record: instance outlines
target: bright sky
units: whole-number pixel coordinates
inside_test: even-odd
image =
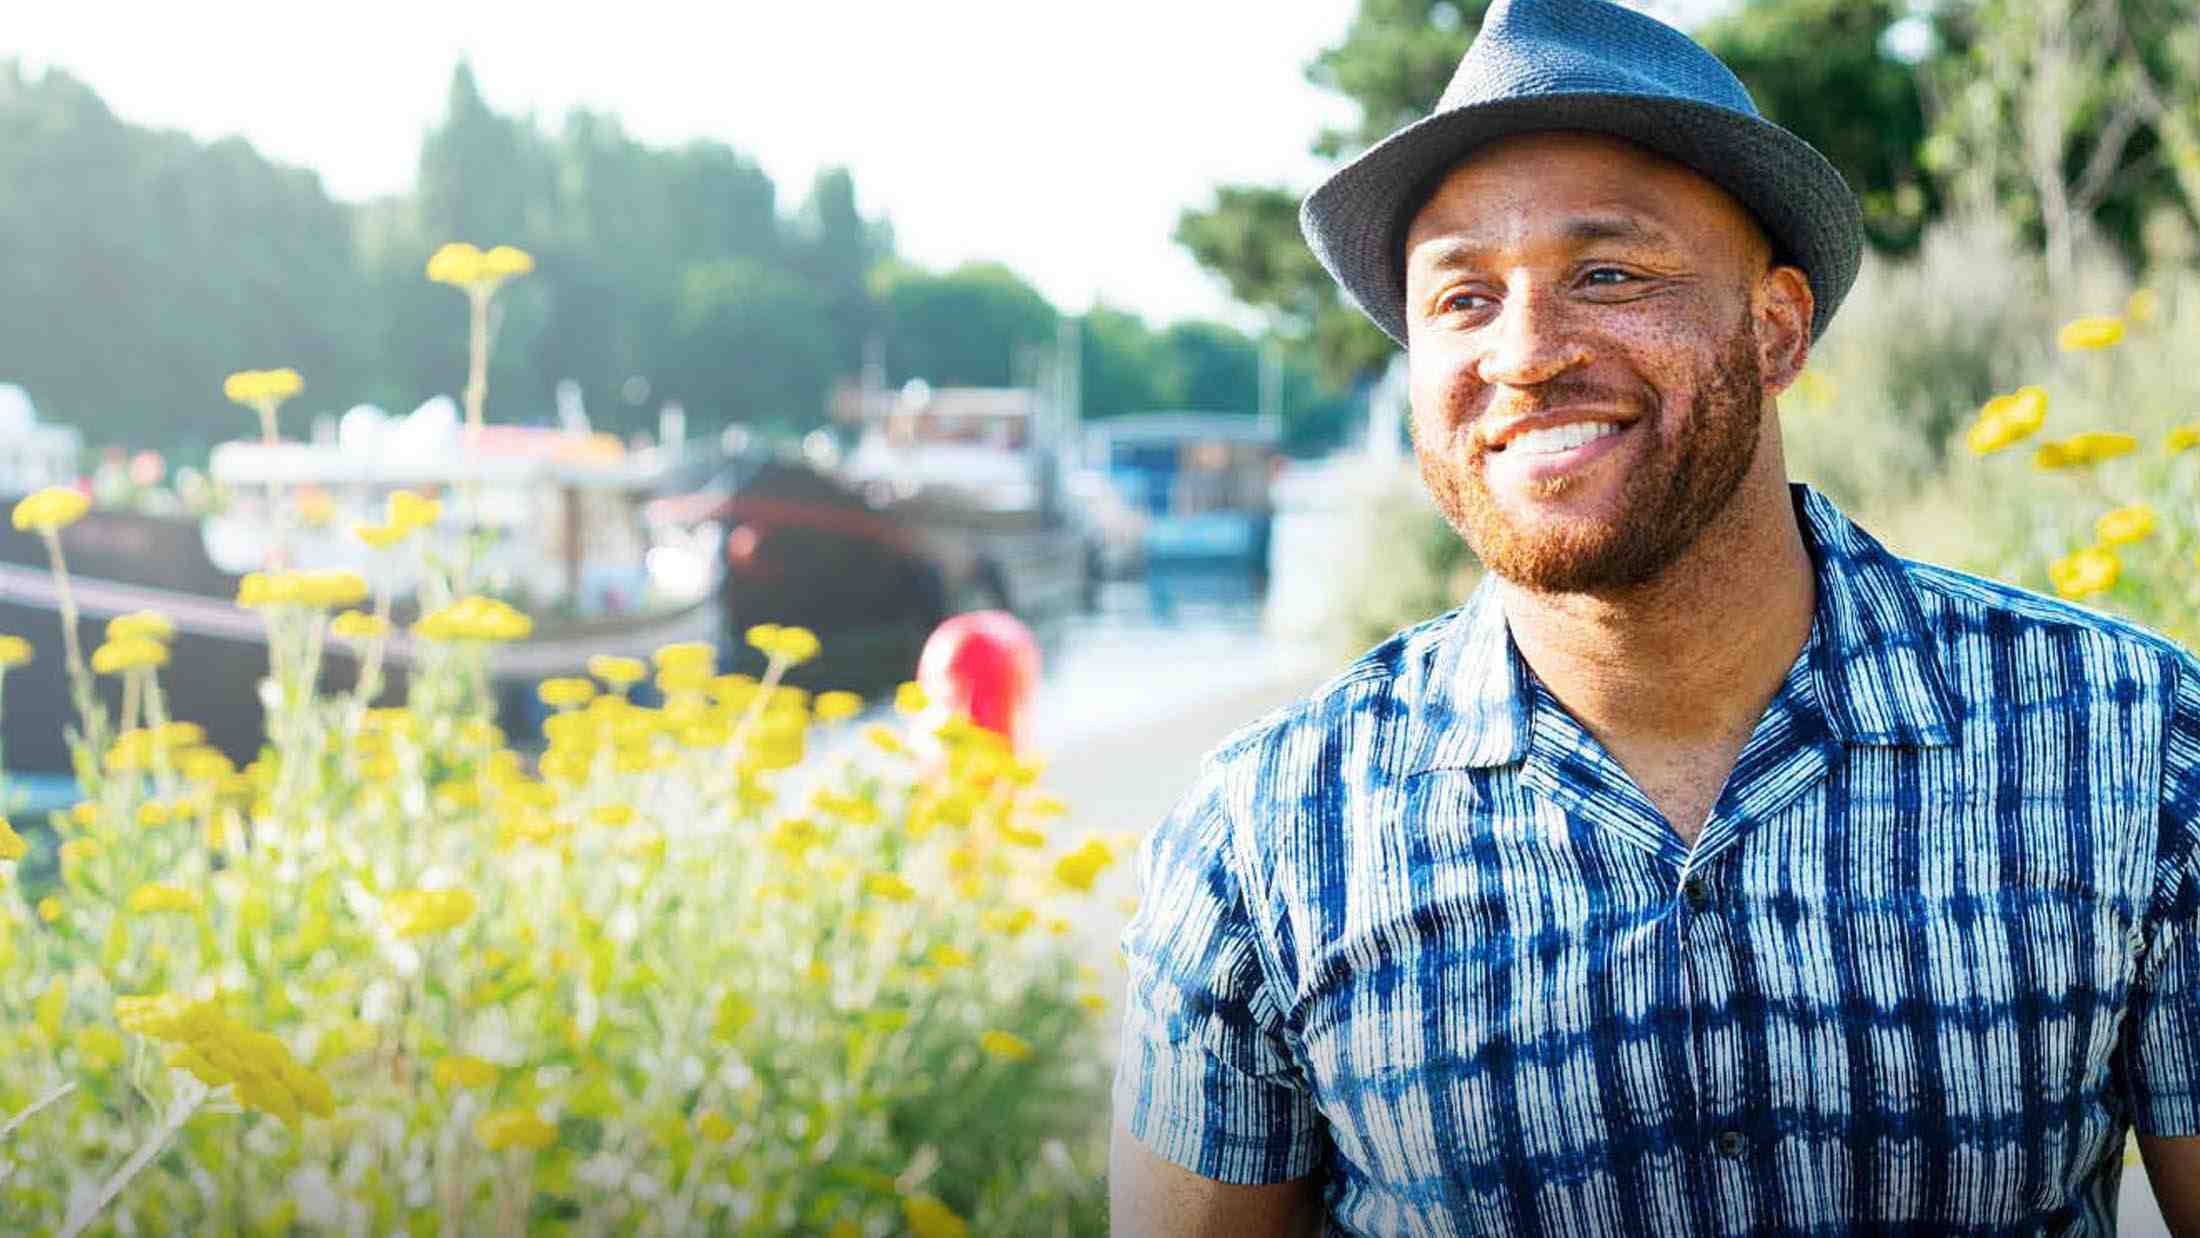
[[[130,6],[126,22],[111,4],[19,4],[0,27],[0,57],[20,56],[32,73],[54,65],[89,83],[124,119],[212,138],[241,133],[272,159],[319,170],[332,195],[353,200],[409,188],[420,138],[441,110],[452,64],[467,55],[492,107],[533,114],[550,129],[576,104],[617,114],[631,134],[655,144],[714,137],[758,160],[791,203],[820,166],[852,168],[865,212],[890,217],[903,255],[932,266],[993,257],[1019,270],[1062,308],[1079,312],[1098,297],[1161,321],[1198,314],[1251,321],[1169,238],[1179,211],[1222,183],[1252,181],[1311,186],[1323,168],[1305,149],[1318,127],[1351,119],[1348,104],[1305,83],[1301,66],[1344,32],[1357,0],[1116,0],[1106,4],[1000,0],[671,3],[647,0],[569,8],[499,0],[461,4],[398,0],[371,6],[207,2]],[[1693,16],[1722,0],[1654,0],[1668,15]]]

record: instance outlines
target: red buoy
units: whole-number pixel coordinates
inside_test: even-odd
[[[1029,708],[1035,696],[1040,677],[1040,652],[1031,631],[1009,611],[990,610],[964,613],[947,618],[929,637],[920,656],[917,679],[929,698],[956,711],[967,713],[974,723],[1004,737],[1020,752],[1028,727]]]

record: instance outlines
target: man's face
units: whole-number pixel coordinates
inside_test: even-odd
[[[1748,212],[1715,185],[1682,166],[1621,141],[1587,134],[1534,134],[1486,146],[1452,171],[1413,220],[1406,242],[1408,347],[1413,441],[1423,478],[1441,511],[1489,569],[1522,586],[1543,592],[1598,593],[1647,583],[1672,564],[1731,502],[1758,456],[1766,388],[1755,291],[1769,267],[1769,245]]]

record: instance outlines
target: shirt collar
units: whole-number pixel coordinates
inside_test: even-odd
[[[1793,498],[1818,580],[1816,612],[1807,653],[1816,702],[1833,739],[1856,746],[1934,747],[1952,744],[1955,711],[1941,671],[1931,651],[1931,636],[1904,564],[1840,512],[1829,500],[1804,484],[1792,485]],[[1410,773],[1443,768],[1514,765],[1526,757],[1532,735],[1532,681],[1509,633],[1496,592],[1487,580],[1460,608],[1431,627],[1432,639],[1406,655],[1421,679],[1416,721],[1421,737]]]

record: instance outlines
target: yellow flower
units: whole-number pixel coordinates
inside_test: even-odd
[[[95,673],[104,675],[162,666],[169,660],[168,649],[157,641],[143,638],[128,638],[121,640],[110,640],[97,648],[92,655],[91,666]]]
[[[315,570],[298,573],[297,593],[300,604],[317,609],[336,609],[358,604],[369,596],[370,590],[367,581],[357,573],[341,570]]]
[[[78,491],[63,487],[46,487],[24,498],[15,505],[12,516],[13,527],[20,531],[59,529],[74,523],[85,515],[90,505],[88,497]]]
[[[1090,839],[1075,851],[1063,856],[1056,864],[1055,875],[1062,883],[1080,891],[1090,891],[1099,873],[1113,862],[1114,856],[1106,844],[1098,839]]]
[[[330,633],[339,639],[354,640],[370,640],[386,636],[390,630],[390,624],[386,618],[361,610],[347,610],[335,616],[330,625]]]
[[[2131,435],[2115,432],[2089,431],[2058,441],[2043,443],[2035,454],[2035,466],[2043,471],[2081,467],[2126,455],[2137,449],[2137,439]]]
[[[224,395],[234,402],[248,406],[277,405],[302,392],[302,379],[294,369],[283,368],[263,371],[255,370],[242,371],[229,375],[224,382]]]
[[[297,577],[291,573],[265,573],[255,572],[246,574],[240,581],[235,603],[242,608],[258,608],[297,603]]]
[[[895,697],[895,708],[898,712],[908,716],[913,716],[923,713],[929,703],[927,695],[921,685],[913,681],[899,684]]]
[[[383,910],[384,920],[399,937],[414,937],[433,934],[457,927],[471,918],[477,907],[477,898],[471,890],[459,889],[396,891],[385,900]]]
[[[410,536],[414,530],[411,526],[387,523],[375,525],[356,523],[351,526],[352,535],[372,549],[387,549],[398,544]]]
[[[532,631],[532,619],[499,600],[477,595],[471,595],[433,611],[413,624],[415,633],[427,639],[448,642],[466,641],[505,642],[525,639]]]
[[[0,670],[23,665],[32,660],[34,651],[31,643],[22,637],[11,635],[0,635]]]
[[[907,902],[914,899],[916,892],[911,885],[897,874],[885,873],[873,873],[865,876],[864,887],[868,892],[878,897],[897,902]]]
[[[853,692],[841,691],[827,691],[819,694],[814,704],[815,717],[824,722],[838,722],[854,717],[864,708],[862,698]]]
[[[2062,351],[2096,351],[2108,348],[2119,342],[2125,334],[2125,323],[2118,317],[2093,316],[2076,319],[2063,327],[2058,335],[2058,344]]]
[[[596,824],[613,829],[619,829],[631,824],[636,816],[636,811],[632,805],[623,803],[608,803],[597,806],[590,813],[590,819]]]
[[[0,818],[0,861],[16,862],[21,860],[27,855],[29,847],[28,842],[16,832],[5,818]]]
[[[683,668],[700,668],[707,674],[715,669],[716,648],[705,641],[671,643],[652,652],[652,661],[660,672]]]
[[[2153,533],[2159,524],[2155,510],[2145,505],[2133,505],[2112,510],[2099,517],[2096,523],[2096,539],[2104,546],[2122,545],[2140,540]]]
[[[334,1113],[333,1095],[326,1079],[300,1065],[279,1038],[236,1023],[221,1010],[217,998],[191,999],[174,993],[150,997],[117,997],[115,1007],[118,1022],[126,1029],[175,1046],[166,1059],[170,1066],[187,1071],[209,1086],[233,1085],[235,1097],[243,1104],[269,1112],[294,1125],[304,1112],[327,1118]]]
[[[148,883],[139,886],[129,895],[126,905],[129,911],[136,914],[163,912],[194,913],[202,909],[203,904],[198,892],[163,883]]]
[[[2132,323],[2142,325],[2151,323],[2158,315],[2160,304],[2160,294],[2152,288],[2141,288],[2134,291],[2128,299],[2124,316]]]
[[[596,687],[590,679],[576,677],[560,677],[543,680],[538,686],[538,697],[547,706],[562,709],[584,705],[596,695]]]
[[[451,242],[440,247],[430,259],[425,273],[430,280],[473,291],[492,291],[505,280],[532,271],[535,263],[526,251],[507,245],[496,246],[485,253],[465,242]]]
[[[117,617],[109,622],[105,631],[107,640],[114,641],[132,638],[141,638],[164,642],[174,639],[176,629],[172,620],[158,611],[142,610]]]
[[[409,532],[435,524],[440,518],[442,507],[440,501],[427,498],[410,490],[396,490],[389,493],[385,502],[385,523],[391,527],[402,528]]]
[[[1010,938],[1018,937],[1029,929],[1036,920],[1036,915],[1031,909],[1019,907],[1012,909],[992,908],[981,913],[980,924],[985,930]]]
[[[644,663],[637,658],[608,655],[596,655],[588,660],[587,667],[590,674],[614,688],[626,687],[643,679],[649,673]]]
[[[2120,575],[2121,562],[2113,552],[2099,547],[2089,547],[2059,558],[2049,565],[2049,575],[2058,594],[2066,599],[2077,600],[2105,591],[2114,586]]]
[[[703,1138],[715,1142],[720,1142],[730,1139],[735,1133],[735,1128],[727,1119],[715,1111],[706,1111],[697,1116],[695,1123],[697,1134]]]
[[[156,800],[151,800],[139,805],[135,813],[135,820],[141,828],[159,828],[170,823],[174,816],[173,810],[167,805]]]
[[[941,943],[933,947],[927,954],[927,958],[933,965],[943,969],[949,969],[969,966],[971,959],[967,952],[950,943]]]
[[[432,1072],[434,1083],[443,1090],[478,1089],[492,1086],[498,1078],[498,1070],[494,1065],[478,1057],[462,1054],[446,1055],[437,1061]]]
[[[980,1046],[987,1054],[1007,1061],[1018,1062],[1027,1060],[1033,1056],[1034,1050],[1028,1041],[1012,1033],[997,1029],[990,1029],[981,1034]]]
[[[474,1123],[473,1133],[477,1141],[490,1150],[501,1150],[514,1147],[540,1151],[555,1142],[557,1129],[543,1120],[531,1109],[513,1108],[487,1114]]]
[[[762,624],[750,627],[745,634],[747,643],[773,659],[793,666],[814,658],[820,649],[819,641],[811,631],[803,627]]]
[[[938,1199],[928,1194],[917,1194],[904,1197],[902,1204],[905,1219],[916,1238],[968,1238],[968,1224]]]
[[[2037,386],[2027,386],[2013,393],[1997,396],[1983,405],[1978,419],[1967,435],[1967,445],[1973,453],[1982,455],[2007,447],[2033,433],[2043,424],[2048,405],[2048,396],[2044,389]]]
[[[47,895],[36,904],[36,910],[42,921],[48,924],[53,924],[59,920],[63,911],[62,901],[55,895]]]

